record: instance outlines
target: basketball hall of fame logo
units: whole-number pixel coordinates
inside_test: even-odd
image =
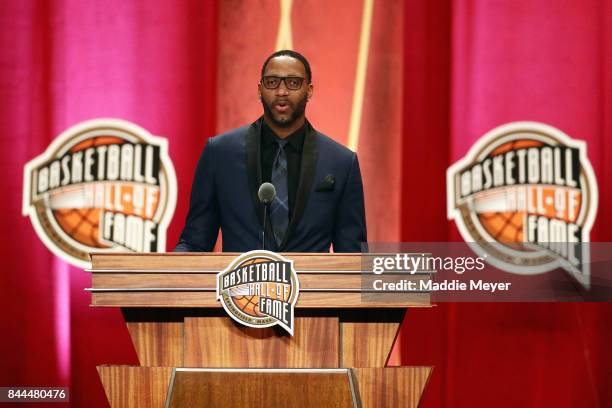
[[[466,156],[450,167],[447,172],[447,206],[449,219],[454,219],[464,240],[476,244],[471,246],[482,255],[487,254],[487,261],[505,271],[521,274],[538,274],[561,267],[571,273],[583,285],[588,286],[589,266],[588,244],[590,231],[597,213],[598,191],[595,176],[587,156],[586,142],[573,139],[556,128],[538,122],[513,122],[493,129],[477,141]]]
[[[175,171],[168,155],[168,144],[165,138],[153,136],[143,128],[126,121],[115,119],[95,119],[80,123],[66,130],[53,141],[44,153],[27,163],[24,170],[23,215],[29,217],[39,237],[52,252],[76,266],[88,267],[90,252],[124,251],[147,252],[164,252],[166,231],[175,208],[177,191]]]
[[[261,328],[279,325],[293,336],[294,330],[294,308],[299,295],[299,282],[297,274],[293,267],[293,262],[276,253],[262,250],[255,250],[240,255],[223,271],[217,275],[217,297],[226,311],[233,319],[242,324],[250,327]]]

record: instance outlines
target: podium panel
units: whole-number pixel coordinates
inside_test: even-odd
[[[203,317],[187,317],[185,320],[184,367],[267,368],[338,368],[339,343],[338,338],[338,317],[306,317],[296,319],[295,337],[291,337],[275,328],[258,329],[241,326],[226,317],[207,318]]]
[[[164,408],[167,397],[167,394],[173,371],[173,367],[154,367],[120,366],[105,365],[97,367],[98,372],[110,406],[112,407],[133,408]]]
[[[174,372],[167,398],[166,407],[176,408],[189,407],[249,407],[253,406],[272,407],[289,407],[318,408],[324,407],[355,408],[360,406],[357,401],[350,370],[346,369],[313,370],[309,369],[197,369],[177,368]]]

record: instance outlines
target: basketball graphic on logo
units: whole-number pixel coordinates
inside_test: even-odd
[[[54,217],[64,232],[78,242],[91,247],[100,248],[106,248],[110,246],[99,241],[99,223],[100,211],[91,207],[90,209],[58,209],[53,211]]]
[[[479,214],[480,221],[487,231],[493,238],[502,243],[523,243],[523,222],[524,214],[517,212],[488,212],[486,213]]]

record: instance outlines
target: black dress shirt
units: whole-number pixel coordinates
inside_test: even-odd
[[[288,178],[289,219],[291,219],[296,199],[297,190],[299,183],[301,160],[303,146],[305,135],[306,123],[302,127],[287,137],[287,143],[284,148],[287,156]],[[280,139],[268,125],[264,123],[262,130],[261,148],[262,178],[262,182],[270,182],[271,178],[273,162],[278,152],[278,145],[277,140]]]

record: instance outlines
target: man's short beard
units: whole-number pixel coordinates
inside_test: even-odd
[[[285,128],[290,127],[300,116],[304,115],[306,106],[308,99],[306,95],[302,100],[298,102],[295,109],[292,113],[287,119],[283,120],[277,120],[274,113],[273,109],[263,99],[261,100],[266,116],[277,126],[281,128]]]

